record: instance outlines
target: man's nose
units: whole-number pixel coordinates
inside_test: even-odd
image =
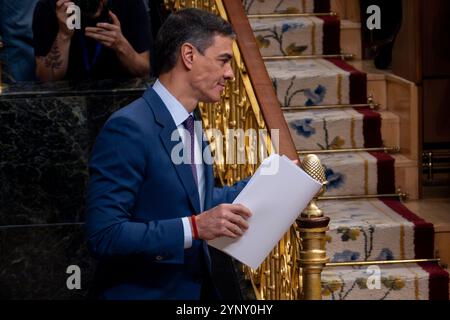
[[[227,67],[224,74],[224,78],[227,80],[231,80],[234,79],[234,74],[233,69],[231,65],[231,63],[227,64]]]

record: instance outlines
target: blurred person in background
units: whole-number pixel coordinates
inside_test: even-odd
[[[40,81],[100,79],[147,77],[150,71],[150,22],[143,0],[76,0],[72,2],[68,0],[39,0],[35,9],[33,22],[34,44],[36,60],[36,76]],[[67,13],[67,9],[74,4],[80,8],[81,16],[81,28],[70,30],[67,21],[72,15]]]

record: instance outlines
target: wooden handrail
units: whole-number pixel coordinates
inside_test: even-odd
[[[298,159],[298,157],[294,143],[291,136],[272,83],[268,74],[250,25],[245,13],[241,0],[223,0],[223,4],[231,24],[232,24],[237,36],[237,42],[256,96],[258,100],[264,119],[268,129],[279,129],[279,153],[285,155],[291,159]]]

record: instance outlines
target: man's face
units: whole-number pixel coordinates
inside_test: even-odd
[[[214,38],[213,44],[201,54],[197,49],[195,52],[195,57],[191,72],[191,83],[194,90],[195,94],[199,101],[210,103],[219,101],[225,86],[226,81],[234,78],[234,74],[231,66],[232,52],[232,47],[233,39],[226,36],[216,35]]]

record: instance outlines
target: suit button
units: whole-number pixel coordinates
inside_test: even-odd
[[[163,260],[163,257],[161,255],[157,255],[159,256],[156,256],[156,260],[159,261]]]

